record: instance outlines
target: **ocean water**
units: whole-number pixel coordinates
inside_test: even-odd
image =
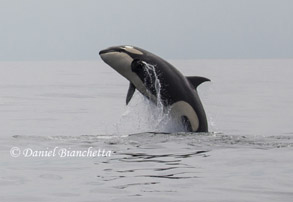
[[[167,133],[170,129],[163,115],[137,92],[127,107],[125,104],[128,82],[117,73],[101,61],[51,62],[0,62],[0,201],[85,201],[203,201],[207,202],[288,201],[293,201],[293,102],[293,60],[170,60],[185,76],[195,75],[209,77],[212,82],[202,84],[198,90],[207,114],[210,132],[200,134],[179,132]]]

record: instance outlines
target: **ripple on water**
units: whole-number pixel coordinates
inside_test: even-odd
[[[88,186],[89,193],[97,194],[101,194],[101,190],[105,195],[115,192],[117,196],[126,192],[136,196],[143,196],[149,193],[172,193],[176,194],[178,186],[187,188],[191,185],[203,183],[204,173],[206,172],[203,167],[205,161],[216,154],[214,151],[224,149],[236,149],[255,149],[268,150],[272,149],[292,147],[293,143],[293,139],[290,135],[264,137],[260,136],[236,136],[217,133],[204,133],[200,134],[188,133],[176,133],[172,134],[162,133],[140,133],[122,137],[107,135],[100,135],[94,136],[88,135],[84,135],[76,137],[64,136],[53,136],[47,137],[39,136],[14,136],[14,139],[23,144],[30,143],[51,146],[62,143],[63,146],[74,146],[78,148],[93,147],[100,147],[113,150],[113,156],[105,158],[92,158],[86,162],[92,162],[91,166],[78,166],[84,163],[80,160],[65,160],[73,166],[71,171],[64,163],[65,172],[74,172],[74,173],[91,168],[90,174],[96,176],[84,183]],[[62,175],[50,173],[43,173],[38,177],[45,180],[64,182]],[[16,184],[26,183],[21,178],[1,179],[1,185]],[[59,197],[75,197],[70,194],[56,192],[54,196]],[[62,164],[54,165],[52,168],[62,166]],[[61,168],[58,172],[63,172]]]

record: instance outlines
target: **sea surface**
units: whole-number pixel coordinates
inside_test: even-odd
[[[198,90],[208,118],[209,133],[195,133],[173,132],[165,123],[166,119],[142,96],[137,91],[127,107],[125,103],[128,86],[127,80],[101,61],[41,62],[0,62],[0,199],[5,202],[62,201],[80,201],[84,202],[105,201],[129,202],[134,201],[156,201],[243,202],[258,201],[275,202],[293,202],[293,59],[284,60],[170,60],[185,76],[204,76],[212,80],[199,86]]]

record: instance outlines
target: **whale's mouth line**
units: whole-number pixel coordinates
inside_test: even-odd
[[[105,50],[101,50],[99,53],[99,55],[101,55],[114,52],[118,52],[120,51],[109,49],[103,49]]]

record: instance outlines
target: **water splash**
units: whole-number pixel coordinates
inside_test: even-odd
[[[155,67],[157,66],[143,62],[146,77],[144,82],[147,83],[154,92],[156,99],[155,101],[151,101],[140,93],[137,90],[128,106],[127,105],[125,111],[122,115],[119,122],[115,126],[115,133],[122,134],[129,134],[145,132],[172,132],[185,131],[185,129],[181,122],[180,123],[176,121],[172,118],[170,113],[171,109],[170,107],[165,107],[162,100],[161,91],[162,86],[157,72]]]
[[[155,89],[156,99],[157,97],[156,103],[157,107],[163,110],[164,110],[164,106],[161,97],[161,84],[156,71],[155,66],[156,65],[152,65],[145,62],[142,63],[145,65],[145,72],[147,73],[148,77],[145,78],[145,84],[147,79],[149,78],[151,87]]]

